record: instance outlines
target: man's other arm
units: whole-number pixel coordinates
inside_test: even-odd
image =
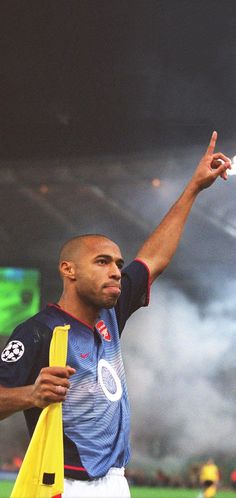
[[[141,259],[149,266],[151,282],[167,267],[173,256],[177,248],[181,238],[185,224],[194,202],[198,194],[204,189],[212,185],[220,175],[225,181],[227,178],[227,169],[232,167],[230,159],[220,152],[216,153],[214,152],[217,139],[217,132],[213,132],[210,142],[205,154],[200,161],[192,177],[179,198],[174,204],[158,226],[144,243],[136,257]]]

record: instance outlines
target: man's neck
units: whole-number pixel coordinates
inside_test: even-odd
[[[94,328],[95,325],[97,321],[99,314],[99,310],[98,310],[91,306],[79,302],[72,299],[68,299],[63,295],[62,295],[58,302],[58,304],[63,310],[72,315],[79,320],[86,323],[93,328]]]

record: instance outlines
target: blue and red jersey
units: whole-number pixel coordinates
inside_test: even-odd
[[[16,328],[2,353],[0,361],[0,384],[6,387],[15,387],[33,384],[42,368],[49,365],[49,348],[54,326],[69,324],[67,363],[77,371],[70,379],[71,386],[63,406],[63,415],[65,476],[82,479],[102,477],[112,467],[123,467],[128,463],[130,455],[129,439],[130,425],[130,415],[128,395],[120,345],[120,337],[126,322],[130,315],[140,307],[148,304],[149,290],[149,275],[147,267],[140,260],[135,260],[122,271],[121,294],[115,308],[102,309],[94,329],[66,312],[55,304],[49,305],[39,313]],[[32,408],[24,412],[30,434],[32,434],[40,413],[40,409]]]

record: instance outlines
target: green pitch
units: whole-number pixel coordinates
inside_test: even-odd
[[[159,488],[145,488],[131,487],[131,494],[132,498],[197,498],[198,494],[198,490],[181,489]],[[13,482],[4,481],[0,481],[0,498],[9,498],[11,491],[13,487]],[[236,498],[236,493],[229,491],[219,491],[216,496],[216,498]]]
[[[13,481],[0,481],[0,498],[9,498],[10,496],[11,491],[13,487]]]
[[[198,498],[199,491],[195,489],[194,490],[186,489],[178,488],[180,489],[162,488],[149,488],[131,487],[131,494],[132,498]],[[229,491],[219,491],[216,496],[216,498],[236,498],[236,493]]]

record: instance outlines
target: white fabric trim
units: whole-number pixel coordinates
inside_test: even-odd
[[[99,478],[89,481],[83,481],[66,478],[64,480],[64,492],[61,498],[131,498],[128,483],[124,475],[124,468],[111,468],[108,472],[104,477]]]

